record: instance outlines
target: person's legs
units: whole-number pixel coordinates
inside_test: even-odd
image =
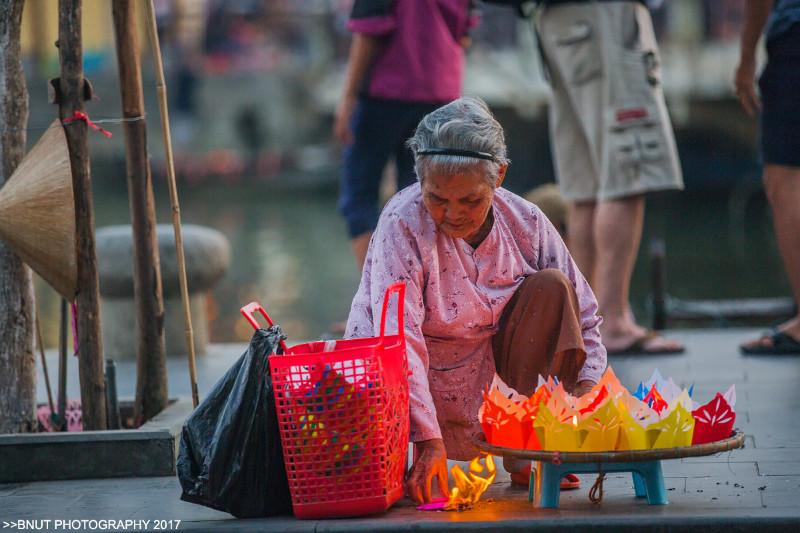
[[[369,242],[380,212],[378,204],[378,193],[383,170],[397,143],[396,139],[402,133],[397,130],[396,124],[403,111],[401,103],[383,101],[367,98],[361,98],[353,116],[354,143],[345,149],[339,208],[346,221],[352,248],[360,271],[363,267]]]
[[[603,317],[601,329],[604,344],[610,353],[626,349],[638,341],[642,352],[681,350],[681,344],[676,341],[670,341],[658,336],[649,335],[646,329],[636,324],[629,302],[629,287],[641,238],[644,217],[645,199],[642,194],[619,199],[602,201],[597,204],[594,221],[594,241],[596,249],[594,287],[597,296],[600,313]]]
[[[644,217],[645,198],[638,195],[620,199],[599,202],[597,206],[593,237],[597,249],[596,264],[595,289],[603,322],[601,329],[605,345],[611,350],[626,345],[634,336],[643,334],[642,328],[636,326],[630,318],[629,295],[629,286],[640,242]]]
[[[580,271],[592,287],[594,288],[596,260],[596,250],[594,233],[596,202],[571,202],[568,207],[567,218],[567,242],[570,252]]]
[[[795,302],[800,302],[800,207],[800,167],[767,164],[764,171],[764,187],[772,209],[774,227],[779,248],[787,275],[791,286]],[[790,336],[794,340],[800,342],[800,313],[777,327],[778,331]],[[765,336],[743,346],[745,347],[754,346],[773,347],[774,339],[770,336]]]
[[[522,394],[529,395],[533,393],[540,374],[557,376],[568,391],[573,389],[586,358],[580,322],[580,309],[574,288],[569,280],[561,271],[554,269],[545,269],[526,278],[506,306],[499,322],[499,328],[493,339],[493,349],[497,372],[504,382]],[[521,485],[527,483],[525,472],[531,462],[516,460],[504,460],[504,468],[514,476],[514,482]],[[561,485],[565,488],[577,488],[577,480],[574,476]]]
[[[795,167],[776,165],[767,165],[765,170],[764,183],[773,213],[773,221],[779,248],[794,297],[796,303],[800,302],[800,167]],[[780,326],[779,330],[789,334],[796,340],[800,340],[800,314]]]
[[[493,350],[497,372],[504,382],[522,394],[529,395],[533,393],[540,374],[557,376],[567,391],[572,390],[585,360],[585,355],[580,318],[580,309],[574,287],[565,274],[555,269],[546,269],[529,276],[522,283],[506,306],[500,319],[497,332],[493,338]]]

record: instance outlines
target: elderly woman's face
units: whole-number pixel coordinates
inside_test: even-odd
[[[421,186],[423,202],[438,228],[453,238],[461,238],[468,241],[478,233],[488,214],[494,193],[494,189],[483,176],[475,172],[452,174],[443,174],[432,172],[425,176]],[[499,178],[497,185],[503,180]]]

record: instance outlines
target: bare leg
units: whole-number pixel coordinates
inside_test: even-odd
[[[644,196],[638,195],[620,199],[597,203],[594,228],[594,239],[596,244],[595,289],[597,295],[600,312],[604,320],[601,329],[604,343],[610,351],[616,351],[624,348],[645,335],[646,329],[636,324],[629,303],[629,286],[641,238],[644,217],[645,201]],[[660,337],[654,337],[645,344],[645,350],[679,349],[681,345],[674,341],[668,341]]]
[[[595,264],[596,252],[593,231],[596,206],[596,202],[580,202],[578,203],[570,203],[568,207],[567,220],[568,245],[571,254],[579,269],[590,285],[594,287],[595,277]]]
[[[372,233],[368,232],[357,236],[351,239],[351,247],[356,260],[359,271],[362,272]]]
[[[766,165],[764,172],[764,187],[772,209],[774,226],[779,248],[792,290],[795,302],[800,302],[800,207],[800,167],[796,167],[777,165]],[[778,326],[778,330],[787,334],[796,340],[800,341],[800,313],[788,321]],[[772,346],[772,340],[767,336],[748,344],[754,345],[759,344],[766,346]]]

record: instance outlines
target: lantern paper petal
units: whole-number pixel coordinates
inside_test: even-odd
[[[673,398],[669,403],[668,411],[674,410],[675,406],[679,404],[683,406],[687,411],[691,412],[695,408],[692,400],[686,388],[680,394]]]
[[[607,399],[602,405],[577,424],[577,431],[582,434],[580,438],[580,451],[613,451],[616,447],[618,441],[621,424],[620,412],[611,399]]]
[[[662,390],[666,382],[665,381],[658,368],[656,368],[649,379],[643,382],[648,389],[652,389],[653,387],[657,387]]]
[[[496,389],[501,394],[513,402],[522,402],[528,399],[527,397],[521,394],[511,387],[506,384],[499,375],[495,373],[492,381],[489,386],[489,390]]]
[[[692,440],[692,444],[702,444],[724,439],[730,437],[735,421],[735,413],[723,395],[718,393],[711,401],[692,412],[695,422],[695,427]]]
[[[572,423],[561,423],[547,407],[547,406],[541,403],[536,419],[533,424],[539,441],[543,450],[567,452],[578,450],[578,441],[579,435]]]
[[[540,373],[538,376],[537,382],[537,386],[536,388],[537,390],[541,388],[546,385],[546,381],[542,375]]]
[[[623,404],[630,415],[636,422],[644,428],[660,420],[660,417],[656,411],[651,408],[645,403],[633,396],[629,395],[625,395],[618,400],[618,403]]]
[[[643,426],[636,420],[631,415],[623,401],[618,401],[617,404],[620,420],[620,426],[618,436],[618,441],[616,447],[617,450],[631,450],[646,449],[648,446],[647,434]]]
[[[650,448],[665,448],[685,446],[691,446],[695,421],[692,415],[679,403],[668,415],[660,421],[650,425],[645,429],[648,437],[648,443]]]
[[[591,414],[593,412],[609,398],[609,391],[604,385],[594,394],[594,387],[591,392],[578,399],[576,407],[580,414],[581,415]],[[580,401],[585,399],[585,401]]]
[[[645,386],[644,382],[641,382],[637,388],[637,389],[633,394],[634,397],[640,400],[644,401],[644,399],[647,395],[649,392],[649,387]]]
[[[560,385],[553,392],[546,404],[548,410],[558,421],[563,422],[571,420],[573,416],[579,414],[571,404],[567,394]]]
[[[597,386],[601,387],[605,386],[607,388],[612,399],[616,399],[624,394],[628,393],[627,389],[623,386],[610,366],[608,366],[606,370],[597,385]]]
[[[658,386],[658,389],[664,399],[668,404],[672,404],[674,399],[678,397],[683,391],[681,389],[674,381],[670,376],[661,386]],[[688,397],[688,390],[687,395]]]
[[[723,396],[731,408],[731,409],[735,408],[736,400],[736,395],[735,384],[729,388]]]
[[[647,404],[658,413],[661,413],[663,410],[668,408],[668,404],[661,395],[658,390],[655,384],[650,390],[643,400]]]

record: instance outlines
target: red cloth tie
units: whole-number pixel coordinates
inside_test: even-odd
[[[96,124],[89,118],[87,114],[81,111],[75,110],[73,116],[62,121],[62,124],[66,124],[78,121],[84,121],[88,126],[97,131],[98,131],[107,137],[111,138],[113,134],[109,131],[101,127]]]

